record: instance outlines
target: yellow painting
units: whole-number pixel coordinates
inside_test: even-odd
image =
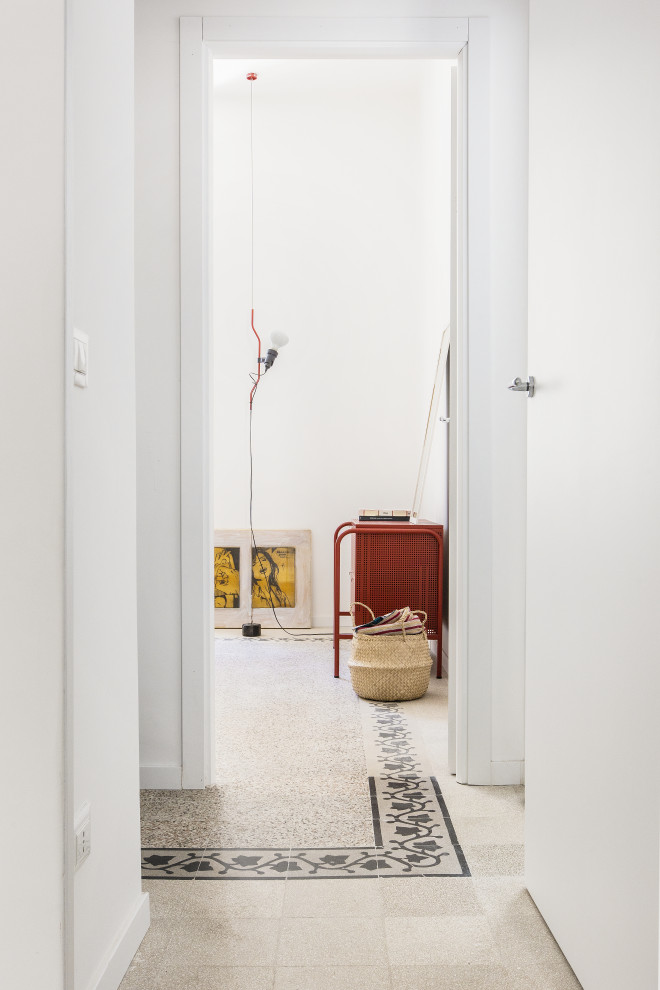
[[[215,546],[214,554],[214,608],[240,608],[240,551],[239,547],[229,548]]]
[[[252,550],[252,608],[295,608],[296,547],[284,547],[258,547]]]

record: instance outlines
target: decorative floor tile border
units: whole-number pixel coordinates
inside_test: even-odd
[[[374,832],[373,847],[320,849],[307,847],[235,849],[143,849],[143,866],[144,879],[255,879],[362,878],[378,876],[471,876],[437,780],[420,774],[421,764],[415,751],[407,721],[398,703],[370,702],[379,773],[369,779]]]

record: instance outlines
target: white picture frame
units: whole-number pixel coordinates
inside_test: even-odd
[[[252,571],[253,551],[250,530],[229,530],[215,529],[214,534],[214,625],[216,629],[229,628],[239,628],[250,620],[250,602],[253,591]],[[278,628],[278,621],[286,628],[311,628],[311,530],[254,530],[256,548],[293,548],[295,552],[295,595],[294,604],[288,607],[278,605],[276,596],[272,606],[253,605],[252,621],[259,623],[265,628]],[[215,608],[215,601],[222,597],[222,585],[217,584],[220,572],[227,567],[231,569],[238,562],[238,582],[225,579],[224,588],[231,588],[231,597],[235,599],[236,583],[238,584],[238,608],[230,605]],[[273,562],[269,554],[261,557],[264,588],[267,582],[266,567],[273,580],[273,566],[277,571],[277,564]],[[269,600],[274,597],[275,592],[268,592]]]

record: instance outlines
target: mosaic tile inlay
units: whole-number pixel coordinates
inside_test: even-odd
[[[469,876],[470,872],[459,844],[437,781],[434,777],[424,777],[404,712],[398,703],[370,702],[370,723],[377,755],[378,773],[369,778],[374,838],[373,846],[354,848],[312,848],[308,847],[231,849],[227,848],[181,849],[143,849],[143,878],[148,879],[251,879],[361,878],[379,876]]]

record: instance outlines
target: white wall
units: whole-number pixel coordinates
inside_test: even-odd
[[[75,990],[116,988],[148,924],[148,899],[141,892],[139,857],[138,732],[137,677],[133,225],[133,5],[131,0],[73,0],[69,8],[69,131],[68,218],[70,241],[68,283],[70,323],[89,335],[89,386],[85,389],[74,388],[68,368],[67,382],[71,429],[70,453],[73,691],[73,814],[86,802],[91,806],[91,855],[76,873],[74,890]]]
[[[64,313],[64,3],[40,0],[28,7],[15,4],[4,11],[0,44],[0,89],[2,99],[0,280],[0,365],[4,372],[0,400],[2,491],[0,521],[0,608],[2,635],[2,691],[0,695],[0,737],[3,755],[3,793],[0,835],[5,852],[2,872],[0,985],[21,990],[63,987],[63,797],[64,419],[63,396]]]
[[[254,528],[312,529],[313,625],[331,625],[333,592],[332,534],[339,523],[355,517],[361,506],[411,508],[442,328],[449,322],[451,67],[445,62],[256,60],[216,63],[214,237],[215,399],[215,527],[244,529],[249,523],[249,373],[256,369],[256,341],[250,327],[250,87],[245,74],[254,69],[255,247],[255,322],[266,347],[271,330],[284,330],[292,339],[256,393],[253,418]],[[429,489],[443,484],[433,473]],[[344,608],[351,595],[345,580]]]
[[[178,17],[187,14],[234,14],[236,8],[224,0],[209,0],[201,6],[191,0],[136,0],[136,270],[138,458],[138,571],[141,721],[141,763],[156,769],[154,778],[176,781],[181,762],[180,536],[179,521],[180,470],[179,457],[179,322]],[[525,496],[523,477],[526,415],[504,387],[524,366],[526,321],[527,0],[417,0],[413,4],[399,0],[353,0],[279,3],[274,0],[252,0],[241,7],[241,15],[488,16],[490,39],[489,93],[492,124],[489,135],[491,206],[490,222],[491,292],[484,305],[490,321],[490,336],[498,345],[484,355],[492,388],[485,418],[489,489],[493,489],[487,517],[488,546],[483,548],[490,562],[486,581],[492,580],[492,638],[490,610],[485,619],[485,637],[491,650],[488,677],[482,678],[489,708],[483,721],[484,751],[472,779],[483,783],[519,781],[524,751],[524,536]],[[280,359],[282,369],[288,359],[286,350]]]
[[[660,529],[658,523],[660,399],[655,379],[660,363],[660,184],[660,134],[657,95],[660,90],[660,10],[657,4],[563,0],[551,4],[532,0],[530,47],[530,370],[539,380],[539,393],[529,404],[529,532],[527,874],[529,888],[585,990],[655,990],[658,986],[658,881],[659,699],[658,628]]]

